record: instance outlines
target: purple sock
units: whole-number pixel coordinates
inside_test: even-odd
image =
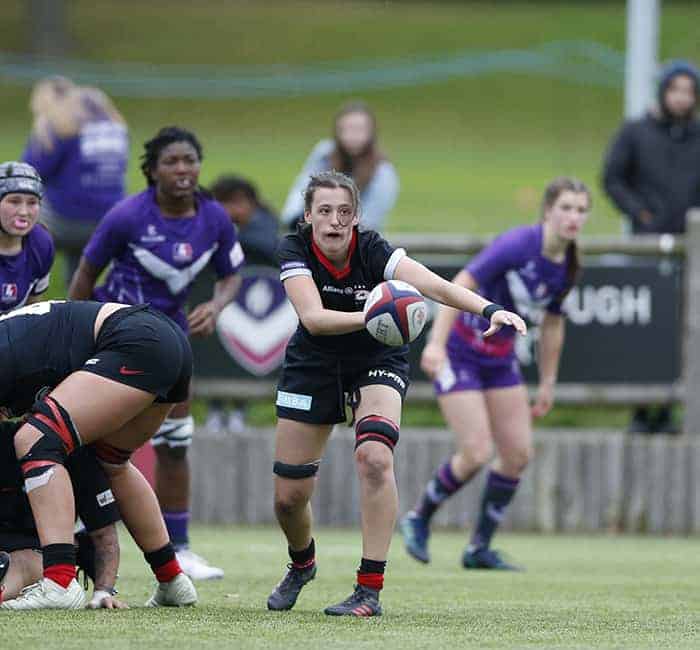
[[[423,493],[416,504],[414,511],[420,517],[428,521],[446,499],[458,491],[472,476],[463,481],[456,478],[451,468],[450,459],[448,459],[439,466],[434,476],[428,483]]]
[[[488,475],[482,498],[479,518],[470,542],[470,547],[474,549],[488,548],[492,538],[505,513],[506,508],[513,498],[519,484],[519,479],[510,478],[491,470]]]
[[[176,551],[188,548],[189,544],[188,529],[190,518],[190,512],[186,510],[184,511],[163,511],[163,516],[170,539]]]

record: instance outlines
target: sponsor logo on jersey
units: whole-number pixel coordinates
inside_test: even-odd
[[[84,365],[94,365],[98,363],[99,363],[100,359],[98,358],[91,358],[87,360],[86,361]]]
[[[7,303],[13,302],[17,299],[18,295],[18,288],[17,284],[13,283],[3,283],[2,286],[1,296],[2,302]]]
[[[331,285],[324,285],[322,289],[322,292],[327,293],[334,293],[342,295],[344,294],[344,290],[342,288],[333,286]],[[348,289],[350,289],[349,286]]]
[[[178,242],[173,244],[173,257],[174,261],[179,262],[188,262],[192,261],[193,257],[193,250],[192,245],[188,242]]]
[[[97,494],[96,497],[97,502],[100,507],[105,507],[110,504],[115,502],[115,499],[111,490],[112,489],[108,489],[104,491]]]
[[[162,242],[167,238],[163,235],[158,234],[156,226],[152,224],[147,225],[147,230],[146,234],[140,237],[140,241],[146,243],[153,243]]]
[[[297,327],[298,319],[294,310],[287,298],[283,287],[273,267],[251,266],[242,268],[243,282],[235,300],[223,309],[217,321],[217,334],[222,345],[237,364],[256,376],[265,376],[282,363],[287,343]]]

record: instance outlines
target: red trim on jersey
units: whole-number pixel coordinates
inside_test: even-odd
[[[312,250],[319,261],[333,277],[334,279],[339,280],[345,278],[350,274],[351,270],[350,262],[357,245],[357,230],[355,227],[353,231],[346,262],[342,269],[338,269],[325,255],[317,245],[312,234],[311,244]]]

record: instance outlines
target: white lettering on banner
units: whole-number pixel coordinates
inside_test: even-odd
[[[586,286],[581,288],[575,287],[566,299],[564,305],[564,309],[572,323],[579,325],[586,325],[594,322],[605,326],[626,325],[637,325],[646,326],[651,323],[652,309],[652,294],[651,289],[647,284],[636,287],[628,285],[620,287],[609,285],[605,285],[598,287]]]

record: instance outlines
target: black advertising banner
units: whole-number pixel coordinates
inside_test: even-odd
[[[566,339],[558,380],[563,383],[669,383],[678,379],[681,371],[681,266],[675,261],[604,256],[597,259],[587,259],[581,280],[566,299],[567,322]],[[286,300],[275,268],[251,267],[246,269],[242,291],[234,303],[222,312],[215,335],[204,339],[193,339],[196,378],[201,379],[239,379],[276,378],[283,356],[284,346],[295,327],[295,313]],[[536,345],[538,330],[535,323],[528,336],[518,341],[517,352],[528,382],[536,382]],[[205,275],[194,287],[190,304],[194,305],[211,297],[214,277]],[[445,262],[434,256],[428,266],[443,277],[452,278],[462,267],[449,259]],[[425,379],[417,365],[430,323],[426,330],[410,348],[413,379]]]

